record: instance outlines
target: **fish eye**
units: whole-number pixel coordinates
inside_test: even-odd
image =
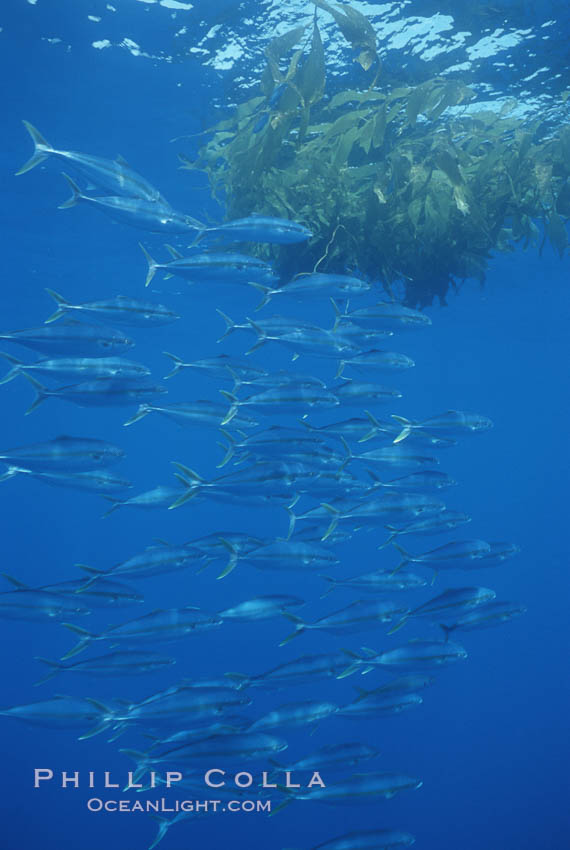
[[[93,460],[98,461],[102,459],[102,455],[99,453],[94,453],[91,455]]]

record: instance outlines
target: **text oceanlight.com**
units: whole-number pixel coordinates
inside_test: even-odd
[[[231,800],[227,801],[215,800],[182,800],[168,801],[164,798],[152,800],[130,800],[126,799],[118,800],[103,800],[99,798],[92,798],[87,801],[87,809],[91,812],[107,812],[132,813],[136,812],[149,813],[205,812],[209,813],[228,812],[244,812],[248,813],[259,812],[266,813],[271,812],[271,800]]]

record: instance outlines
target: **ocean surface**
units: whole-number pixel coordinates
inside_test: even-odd
[[[415,368],[379,376],[378,382],[401,391],[403,398],[373,410],[386,419],[393,413],[417,421],[453,409],[489,416],[495,426],[438,452],[439,468],[459,483],[441,496],[449,509],[467,513],[473,521],[445,535],[402,539],[406,550],[417,554],[455,540],[507,541],[521,547],[517,556],[491,567],[439,572],[417,567],[429,584],[397,596],[412,608],[449,587],[482,586],[527,608],[525,614],[495,628],[453,634],[469,657],[433,673],[435,683],[421,692],[422,704],[401,714],[325,717],[319,724],[269,729],[290,746],[274,758],[288,764],[328,745],[359,741],[379,751],[379,756],[340,771],[322,767],[326,785],[352,773],[387,772],[415,777],[422,786],[392,797],[330,805],[317,800],[296,800],[272,817],[260,812],[208,813],[172,826],[160,845],[165,850],[243,848],[306,850],[356,830],[399,830],[412,834],[420,850],[562,849],[570,839],[568,788],[569,733],[568,406],[568,260],[546,243],[541,257],[533,247],[491,258],[484,286],[472,278],[424,310],[432,325],[393,337],[388,347],[414,358]],[[84,204],[60,210],[69,193],[58,164],[48,161],[23,176],[13,176],[33,152],[22,119],[33,123],[54,147],[112,158],[120,154],[177,208],[202,221],[223,221],[224,207],[213,200],[205,174],[180,170],[177,154],[196,155],[196,138],[253,93],[267,40],[314,13],[303,4],[118,0],[11,0],[0,9],[3,90],[1,331],[37,327],[56,309],[47,287],[75,304],[122,295],[166,305],[182,317],[168,326],[125,329],[137,344],[123,356],[144,364],[169,392],[158,403],[173,404],[201,399],[225,403],[218,390],[232,386],[188,369],[163,382],[171,367],[164,350],[190,361],[222,354],[242,358],[254,337],[237,332],[218,343],[225,327],[217,308],[239,322],[252,315],[260,297],[246,286],[194,285],[158,274],[145,290],[146,266],[138,241],[161,259],[171,238],[129,227]],[[559,104],[568,85],[568,6],[556,3],[441,4],[354,4],[376,26],[387,75],[403,74],[409,84],[463,64],[467,82],[491,102],[514,96],[530,117],[542,114],[552,130],[569,117]],[[354,635],[310,631],[279,647],[295,626],[281,615],[258,622],[233,622],[169,643],[128,646],[174,658],[177,664],[139,676],[76,676],[66,672],[35,688],[48,669],[35,658],[60,659],[77,637],[57,622],[1,618],[2,709],[63,695],[92,698],[105,705],[131,704],[185,681],[221,679],[227,671],[253,675],[307,654],[390,650],[414,639],[443,641],[437,621],[414,619],[389,637],[390,624],[374,623]],[[193,499],[174,511],[121,508],[103,520],[110,505],[99,494],[57,486],[20,473],[1,483],[2,571],[32,588],[87,576],[79,563],[103,571],[163,540],[176,545],[209,534],[238,531],[270,541],[287,536],[289,520],[284,506]],[[2,848],[145,850],[156,837],[157,823],[145,813],[89,812],[88,799],[216,799],[215,789],[132,792],[101,788],[104,771],[122,788],[135,763],[119,749],[148,749],[147,727],[129,728],[113,743],[108,730],[82,741],[77,737],[90,728],[43,728],[3,716],[2,725]],[[0,451],[68,435],[103,439],[125,450],[125,458],[109,471],[133,482],[127,497],[160,485],[175,486],[173,460],[209,479],[241,467],[216,468],[223,457],[218,428],[183,428],[156,413],[124,428],[138,407],[80,407],[49,397],[27,417],[34,387],[20,377],[0,387]],[[143,603],[115,611],[101,608],[72,621],[93,633],[160,608],[193,606],[215,613],[261,594],[293,594],[307,603],[293,612],[309,622],[366,596],[339,586],[323,599],[329,570],[260,570],[245,561],[219,582],[220,560],[201,571],[197,566],[148,578],[116,577],[145,596]],[[374,689],[404,672],[375,670],[337,680],[334,676],[278,689],[245,688],[253,703],[237,710],[253,720],[286,703],[316,699],[343,706],[357,698],[356,688]],[[339,578],[399,566],[395,548],[376,549],[389,534],[381,527],[358,532],[334,548]],[[308,373],[334,384],[335,361],[304,356],[292,363],[291,351],[270,342],[249,357],[260,368]],[[328,299],[271,304],[259,317],[278,312],[329,328],[335,318]],[[249,770],[255,778],[244,799],[257,800],[256,784],[272,767],[267,757],[251,761],[238,756],[222,763],[228,775]],[[306,421],[318,425],[363,414],[362,407],[309,413]],[[349,68],[331,34],[331,78],[338,84]],[[298,413],[257,416],[262,426],[297,426]],[[30,364],[35,354],[7,341],[2,350]],[[61,788],[61,771],[80,772],[80,788]],[[32,787],[36,768],[53,770],[55,780]],[[88,649],[91,656],[114,651],[107,641]],[[162,735],[194,725],[186,717]],[[298,512],[322,500],[305,499],[292,509]],[[278,791],[267,793],[275,808],[285,797]],[[87,788],[88,771],[97,773],[96,789]],[[354,452],[379,444],[350,442]],[[201,779],[204,764],[184,771]],[[178,235],[173,242],[182,250],[189,242]],[[382,479],[409,472],[381,471]]]

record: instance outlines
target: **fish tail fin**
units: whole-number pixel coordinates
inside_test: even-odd
[[[260,337],[265,337],[266,335],[264,331],[260,325],[255,322],[250,317],[246,317],[247,320],[250,325],[255,331],[258,335]]]
[[[341,377],[347,362],[346,360],[340,360],[338,366],[337,371],[335,375],[335,379]]]
[[[238,557],[237,553],[232,554],[223,570],[216,578],[218,580],[222,579],[235,569],[238,561]]]
[[[330,594],[334,590],[337,585],[337,582],[335,578],[324,575],[318,576],[331,584],[322,595],[321,593],[320,599],[324,598]]]
[[[354,456],[352,451],[350,447],[344,437],[341,434],[340,437],[341,441],[345,450],[346,457],[340,467],[340,471],[352,460]]]
[[[56,320],[65,314],[66,310],[65,309],[70,303],[58,293],[48,287],[44,290],[55,300],[58,305],[58,309],[43,322],[46,323],[50,323]]]
[[[108,722],[104,721],[86,732],[82,735],[78,736],[77,740],[85,740],[95,736],[107,730],[108,726]]]
[[[169,506],[168,510],[174,509],[184,504],[188,501],[196,496],[198,491],[197,485],[204,483],[204,479],[197,473],[193,470],[186,466],[177,462],[172,463],[181,472],[175,476],[184,484],[187,489],[184,493]]]
[[[86,564],[79,563],[75,565],[89,573],[90,577],[76,592],[78,593],[83,592],[93,585],[100,577],[103,572]]]
[[[222,443],[218,443],[226,452],[225,456],[219,464],[217,464],[216,468],[220,468],[226,465],[229,461],[235,454],[235,441],[232,435],[224,429],[220,429],[222,433],[228,442],[228,445],[226,446]]]
[[[365,442],[374,437],[378,432],[381,428],[380,422],[377,419],[370,411],[366,410],[365,409],[365,413],[371,424],[371,430],[366,433],[358,442]]]
[[[36,396],[30,407],[26,410],[25,415],[29,414],[34,410],[44,401],[47,396],[46,388],[35,378],[23,371],[21,373],[32,385],[36,391]]]
[[[187,491],[183,494],[170,505],[168,506],[168,510],[176,509],[184,504],[195,496],[196,492],[192,488],[188,486],[188,482],[181,476],[175,475],[179,480],[187,486]]]
[[[0,475],[0,482],[8,480],[21,472],[21,469],[15,466],[9,466],[6,472]]]
[[[280,647],[286,644],[294,638],[298,636],[307,629],[307,624],[299,617],[289,612],[283,611],[281,614],[295,624],[295,630],[278,644]]]
[[[47,665],[51,668],[49,672],[46,676],[34,683],[34,686],[38,686],[48,681],[57,675],[64,667],[59,662],[55,662],[45,658],[37,656],[35,660],[39,661]]]
[[[382,549],[391,544],[396,539],[398,535],[398,530],[386,525],[386,529],[391,532],[391,533],[387,540],[382,544],[377,547],[378,550]]]
[[[237,564],[238,560],[238,551],[232,543],[220,536],[218,539],[227,548],[230,553],[230,557],[223,571],[217,577],[218,580],[223,578],[233,571]]]
[[[204,483],[205,479],[192,469],[178,462],[172,462],[175,467],[181,472],[183,477],[186,479],[187,483],[195,484],[200,483]]]
[[[256,342],[246,353],[247,355],[253,352],[258,349],[265,344],[267,335],[259,325],[253,321],[250,317],[246,317],[248,322],[251,327],[257,334],[258,338]]]
[[[355,673],[359,669],[361,661],[352,664],[339,674],[335,677],[338,679],[342,679],[347,677]]]
[[[182,259],[183,257],[182,253],[181,253],[175,248],[171,245],[165,243],[165,247],[166,249],[170,254],[172,258],[176,260],[178,259]]]
[[[409,561],[410,558],[410,554],[400,545],[396,542],[392,541],[393,546],[400,554],[402,556],[403,562]]]
[[[134,749],[120,748],[119,752],[134,760],[137,766],[132,778],[133,783],[137,783],[144,774],[149,763],[149,758],[148,754]]]
[[[255,310],[258,311],[263,307],[270,301],[273,291],[271,288],[255,282],[250,281],[248,284],[258,290],[262,295],[262,299],[256,307]]]
[[[396,437],[393,441],[393,444],[397,444],[401,442],[407,438],[412,431],[412,423],[407,419],[398,415],[392,414],[392,418],[396,421],[403,426],[402,430]]]
[[[168,506],[168,510],[172,511],[176,508],[180,508],[188,502],[193,499],[196,494],[192,488],[188,486],[188,482],[184,480],[181,475],[176,475],[175,472],[175,477],[184,484],[188,487],[185,493],[178,497],[175,502]]]
[[[333,332],[335,332],[342,318],[342,314],[335,300],[331,296],[330,300],[335,314],[335,320],[332,329]]]
[[[290,804],[294,798],[290,797],[283,801],[276,807],[271,810],[269,817],[273,816]],[[283,790],[282,786],[280,790]]]
[[[404,616],[401,620],[392,627],[387,633],[387,635],[391,635],[395,633],[401,629],[405,624],[407,621],[408,617]]]
[[[0,356],[7,360],[7,361],[13,365],[13,367],[0,381],[0,385],[8,382],[12,380],[16,377],[21,373],[21,368],[20,368],[23,364],[23,362],[16,358],[4,352],[0,352]]]
[[[286,509],[289,516],[289,525],[287,537],[286,539],[289,540],[294,532],[297,516],[291,507],[287,506]]]
[[[79,642],[61,658],[62,661],[66,660],[84,650],[96,636],[92,633],[76,625],[68,623],[62,623],[62,625],[80,636],[81,638]]]
[[[367,468],[367,472],[369,476],[375,484],[376,485],[382,485],[382,483],[379,477],[375,471],[369,468]]]
[[[399,544],[394,541],[390,544],[402,555],[402,559],[398,565],[393,569],[391,575],[393,575],[396,573],[410,561],[410,555]]]
[[[226,337],[232,333],[236,328],[236,323],[226,314],[221,310],[217,307],[216,311],[224,320],[226,324],[226,329],[224,333],[218,340],[218,342],[222,341]]]
[[[102,518],[106,518],[112,514],[116,510],[120,507],[122,503],[114,497],[107,495],[103,495],[107,500],[112,502],[111,506],[102,516]]]
[[[335,508],[329,504],[324,502],[320,505],[325,508],[329,513],[333,514],[333,518],[329,526],[326,531],[321,540],[324,541],[332,534],[338,525],[338,521],[339,511]]]
[[[237,398],[234,394],[224,390],[220,390],[220,392],[231,404],[230,408],[228,412],[224,418],[221,423],[222,426],[225,425],[232,420],[237,413],[238,412],[239,402]]]
[[[260,339],[258,339],[258,341],[245,352],[245,355],[248,355],[254,352],[264,345],[266,341],[265,337],[264,337]]]
[[[154,276],[157,268],[157,264],[143,245],[140,242],[139,245],[147,261],[148,266],[148,270],[145,282],[145,287],[148,287]]]
[[[153,850],[163,839],[166,835],[168,830],[172,824],[172,821],[165,817],[155,814],[151,814],[151,817],[158,822],[158,831],[152,843],[149,845],[148,850]]]
[[[31,137],[34,144],[34,152],[31,158],[25,162],[15,174],[18,176],[32,169],[47,158],[53,150],[52,146],[46,140],[32,124],[24,120],[23,123]]]
[[[130,419],[123,423],[124,428],[125,427],[133,424],[141,419],[149,413],[150,413],[152,408],[147,404],[141,404],[136,412]]]
[[[169,352],[164,351],[163,354],[169,358],[174,362],[174,369],[165,376],[165,379],[171,378],[173,376],[185,366],[187,365],[182,359],[175,355]]]
[[[78,186],[72,178],[64,172],[62,172],[63,177],[66,179],[71,189],[72,194],[68,200],[63,202],[62,204],[58,205],[58,209],[65,209],[70,208],[76,205],[80,200],[82,196],[81,191]]]
[[[441,623],[439,625],[442,630],[443,630],[445,642],[448,642],[451,633],[456,627],[452,625],[453,626],[449,626]]]

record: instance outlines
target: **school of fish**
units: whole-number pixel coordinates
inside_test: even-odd
[[[47,290],[57,307],[41,327],[0,332],[0,340],[25,353],[0,352],[8,367],[2,384],[23,376],[36,394],[26,413],[54,399],[86,407],[123,408],[124,430],[153,413],[222,445],[217,472],[207,478],[195,471],[196,450],[174,459],[170,483],[128,496],[130,484],[114,471],[126,451],[93,436],[64,436],[0,450],[1,481],[28,475],[30,488],[44,484],[99,493],[107,500],[106,516],[127,508],[155,511],[186,510],[196,499],[222,503],[224,522],[219,531],[184,541],[154,541],[128,559],[99,568],[84,564],[78,578],[30,587],[11,574],[0,597],[0,617],[61,624],[76,640],[61,659],[39,658],[46,669],[38,684],[57,679],[58,691],[36,702],[2,708],[0,715],[49,728],[77,729],[81,740],[103,733],[111,742],[124,735],[138,735],[139,748],[124,750],[136,763],[136,781],[161,765],[173,769],[210,763],[250,765],[252,770],[273,767],[272,815],[294,801],[375,803],[423,784],[394,766],[376,767],[380,752],[367,741],[339,741],[333,717],[382,719],[421,706],[439,671],[468,657],[462,642],[469,632],[503,624],[524,613],[525,607],[469,580],[469,571],[497,567],[520,551],[516,544],[461,536],[470,516],[445,506],[445,493],[457,483],[439,468],[440,451],[493,427],[486,416],[451,409],[419,421],[389,411],[402,394],[382,381],[414,366],[412,358],[393,349],[407,332],[430,333],[427,315],[386,299],[354,308],[353,301],[375,294],[372,284],[351,274],[327,274],[312,270],[290,281],[280,281],[270,264],[247,252],[252,243],[294,245],[312,238],[303,224],[259,215],[210,227],[172,208],[159,191],[120,158],[113,160],[54,148],[26,121],[35,150],[18,175],[45,161],[62,171],[72,194],[61,208],[84,204],[139,230],[191,240],[186,252],[168,244],[160,261],[140,242],[148,268],[141,295],[156,275],[177,276],[191,286],[230,285],[260,292],[259,312],[235,321],[219,308],[226,333],[243,336],[243,357],[220,353],[187,363],[183,352],[165,353],[171,367],[166,380],[199,373],[209,378],[212,398],[168,404],[166,381],[153,378],[146,365],[131,359],[132,333],[181,320],[173,307],[110,292],[91,302],[74,304],[63,294]],[[299,641],[300,656],[283,662],[275,645],[275,666],[265,670],[247,669],[205,679],[182,679],[142,700],[101,701],[91,696],[98,677],[144,676],[176,662],[154,644],[180,645],[188,639],[207,653],[208,632],[272,619],[284,622],[282,645]],[[205,570],[215,583],[236,570],[253,570],[260,592],[250,598],[227,600],[214,612],[194,604],[146,611],[97,632],[85,629],[82,618],[93,610],[144,606],[144,578],[160,575],[175,583],[174,572]],[[383,850],[413,845],[412,833],[385,827],[383,809],[381,828],[322,838],[321,850]],[[231,506],[270,507],[283,517],[284,534],[278,538],[254,537],[229,525]],[[265,311],[275,301],[321,301],[330,315],[329,328]],[[291,728],[313,729],[326,722],[331,743],[293,759],[275,757],[286,749]],[[364,531],[376,534],[378,557],[359,574],[347,572],[343,544]],[[267,344],[282,346],[292,354],[291,369],[269,372],[251,355]],[[303,572],[320,576],[323,598],[333,595],[328,613],[316,617],[303,593]],[[325,788],[285,788],[284,771],[321,770],[329,779]],[[378,671],[387,678],[347,699],[342,679]],[[303,699],[303,687],[325,679],[337,683],[339,700]],[[313,631],[343,638],[325,654],[301,654]],[[327,381],[297,369],[307,358],[324,358],[332,379]],[[73,681],[88,682],[88,696],[61,696],[59,679]],[[161,817],[153,848],[173,825],[197,815]],[[280,592],[280,574],[295,573],[299,595]],[[308,415],[322,411],[335,415],[328,424],[314,425]],[[255,708],[260,691],[273,699],[271,711]],[[406,632],[413,623],[425,626],[421,638],[406,640]],[[349,644],[365,631],[373,647]],[[294,692],[294,700],[279,697],[283,688]]]

